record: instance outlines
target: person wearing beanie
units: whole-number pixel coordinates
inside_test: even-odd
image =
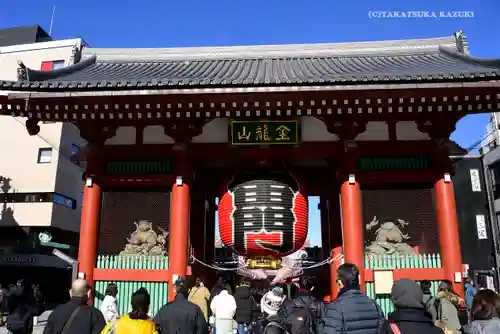
[[[390,313],[388,317],[393,334],[419,334],[423,333],[428,334],[443,334],[443,330],[435,326],[430,315],[427,311],[423,301],[423,293],[418,283],[410,279],[404,278],[395,282],[391,291],[391,299],[394,305],[395,311]]]
[[[265,334],[282,334],[286,333],[285,325],[284,320],[278,313],[286,297],[284,295],[282,287],[274,287],[273,289],[265,294],[264,295],[261,300],[261,306],[262,316],[260,320],[258,325],[261,329],[258,331],[253,331]]]

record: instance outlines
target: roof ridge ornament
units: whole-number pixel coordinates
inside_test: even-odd
[[[453,36],[454,40],[456,44],[457,51],[463,54],[469,54],[468,45],[468,40],[464,32],[465,31],[460,30],[460,31],[454,33]]]
[[[29,81],[28,70],[26,66],[22,61],[18,61],[17,74],[17,81]]]

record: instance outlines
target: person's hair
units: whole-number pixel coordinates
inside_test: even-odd
[[[242,278],[240,282],[240,285],[245,286],[250,286],[250,283],[247,279],[243,278]]]
[[[175,281],[174,286],[175,291],[176,295],[181,295],[185,297],[187,297],[189,293],[188,294],[188,289],[186,285],[186,283],[184,279],[179,279]]]
[[[226,283],[222,285],[222,290],[226,290],[228,293],[229,294],[231,295],[231,291],[232,291],[230,284]]]
[[[204,283],[204,279],[201,277],[197,277],[195,281],[195,286],[198,287],[203,283]]]
[[[118,293],[118,289],[116,284],[114,283],[109,283],[106,288],[105,293],[106,296],[109,296],[116,297],[116,296]]]
[[[481,320],[487,320],[500,317],[500,296],[495,292],[489,289],[484,289],[478,291],[474,297],[472,302],[470,314],[470,321]]]
[[[345,287],[355,287],[359,286],[359,271],[356,265],[351,263],[343,263],[337,270],[337,280],[340,280]]]
[[[438,289],[441,293],[441,291],[446,292],[452,293],[456,295],[458,294],[453,290],[453,283],[449,280],[443,280],[439,285]]]
[[[148,292],[145,288],[141,288],[132,294],[131,299],[131,304],[132,310],[129,314],[130,319],[144,319],[142,320],[148,319],[148,313],[150,302],[150,296]]]
[[[424,294],[431,294],[431,289],[432,283],[428,280],[423,280],[422,282],[421,280],[420,286],[423,293]]]
[[[315,287],[315,285],[313,279],[309,277],[303,276],[302,276],[300,280],[300,284],[301,288],[308,291],[312,291]]]

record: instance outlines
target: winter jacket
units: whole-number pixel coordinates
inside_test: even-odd
[[[245,286],[240,286],[235,289],[235,293],[234,298],[237,306],[234,318],[237,323],[250,324],[254,319],[258,312],[257,304],[251,294],[249,287]]]
[[[186,333],[193,334],[208,334],[208,325],[200,308],[196,305],[188,301],[186,297],[182,295],[177,295],[173,301],[165,305],[159,310],[154,319],[158,333],[161,334],[182,334]]]
[[[459,318],[459,309],[465,307],[465,301],[461,298],[453,293],[444,291],[440,291],[437,296],[436,302],[437,316],[437,320],[441,322],[449,330],[453,332],[453,334],[459,334],[462,327]]]
[[[326,311],[323,302],[313,297],[309,291],[303,290],[299,290],[291,300],[290,299],[286,300],[281,309],[279,313],[283,313],[288,316],[293,309],[294,308],[307,308],[311,313],[314,318],[314,333],[323,333],[324,329],[324,322]]]
[[[43,332],[43,334],[60,334],[66,323],[69,319],[74,310],[78,307],[80,307],[80,309],[74,318],[72,323],[68,328],[68,333],[75,334],[100,334],[106,324],[105,320],[102,314],[99,310],[92,306],[87,306],[87,300],[84,298],[73,297],[69,302],[59,306],[50,314]]]
[[[234,297],[229,294],[227,290],[223,290],[216,296],[213,299],[210,306],[212,312],[215,318],[224,319],[233,319],[236,311],[237,306]]]
[[[267,317],[266,321],[263,324],[262,334],[285,334],[286,332],[285,326],[282,318],[277,315],[272,315],[268,317]]]
[[[106,322],[110,322],[119,318],[120,316],[118,310],[116,298],[112,296],[108,295],[106,295],[101,305],[100,310],[102,313]]]
[[[112,328],[114,330],[113,334],[158,334],[156,327],[153,321],[149,319],[145,320],[141,319],[131,319],[128,314],[126,314],[118,320],[113,321],[109,323],[103,330],[101,334],[108,334]]]
[[[467,325],[462,328],[462,333],[467,334],[493,334],[500,333],[500,319],[495,318],[488,320],[477,320]]]
[[[337,298],[329,304],[326,305],[325,327],[324,334],[377,334],[379,323],[383,315],[373,300],[366,296],[358,289],[342,289]]]
[[[210,297],[210,292],[205,286],[201,286],[197,287],[195,285],[190,291],[188,298],[189,301],[199,306],[204,316],[206,321],[208,321],[208,308]]]
[[[464,287],[465,289],[465,297],[466,301],[467,309],[470,310],[472,303],[472,301],[477,292],[476,288],[471,284],[470,283],[466,283]]]
[[[437,311],[435,306],[436,300],[432,295],[428,294],[424,294],[423,296],[423,300],[422,301],[424,305],[426,310],[429,314],[430,315],[433,322],[434,323],[436,322],[437,318]]]
[[[388,318],[390,322],[396,324],[402,334],[443,334],[443,330],[435,326],[429,314],[425,309],[397,308],[395,311],[389,314]]]

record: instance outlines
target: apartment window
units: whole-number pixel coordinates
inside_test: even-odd
[[[41,71],[47,71],[59,69],[64,67],[65,65],[65,61],[63,60],[57,60],[55,61],[46,61],[42,62],[41,67]]]
[[[71,209],[76,209],[76,200],[70,198],[60,194],[56,193],[0,193],[0,202],[7,203],[28,203],[51,202],[60,205],[64,206]]]
[[[50,163],[52,158],[52,148],[40,148],[38,154],[38,163]]]

